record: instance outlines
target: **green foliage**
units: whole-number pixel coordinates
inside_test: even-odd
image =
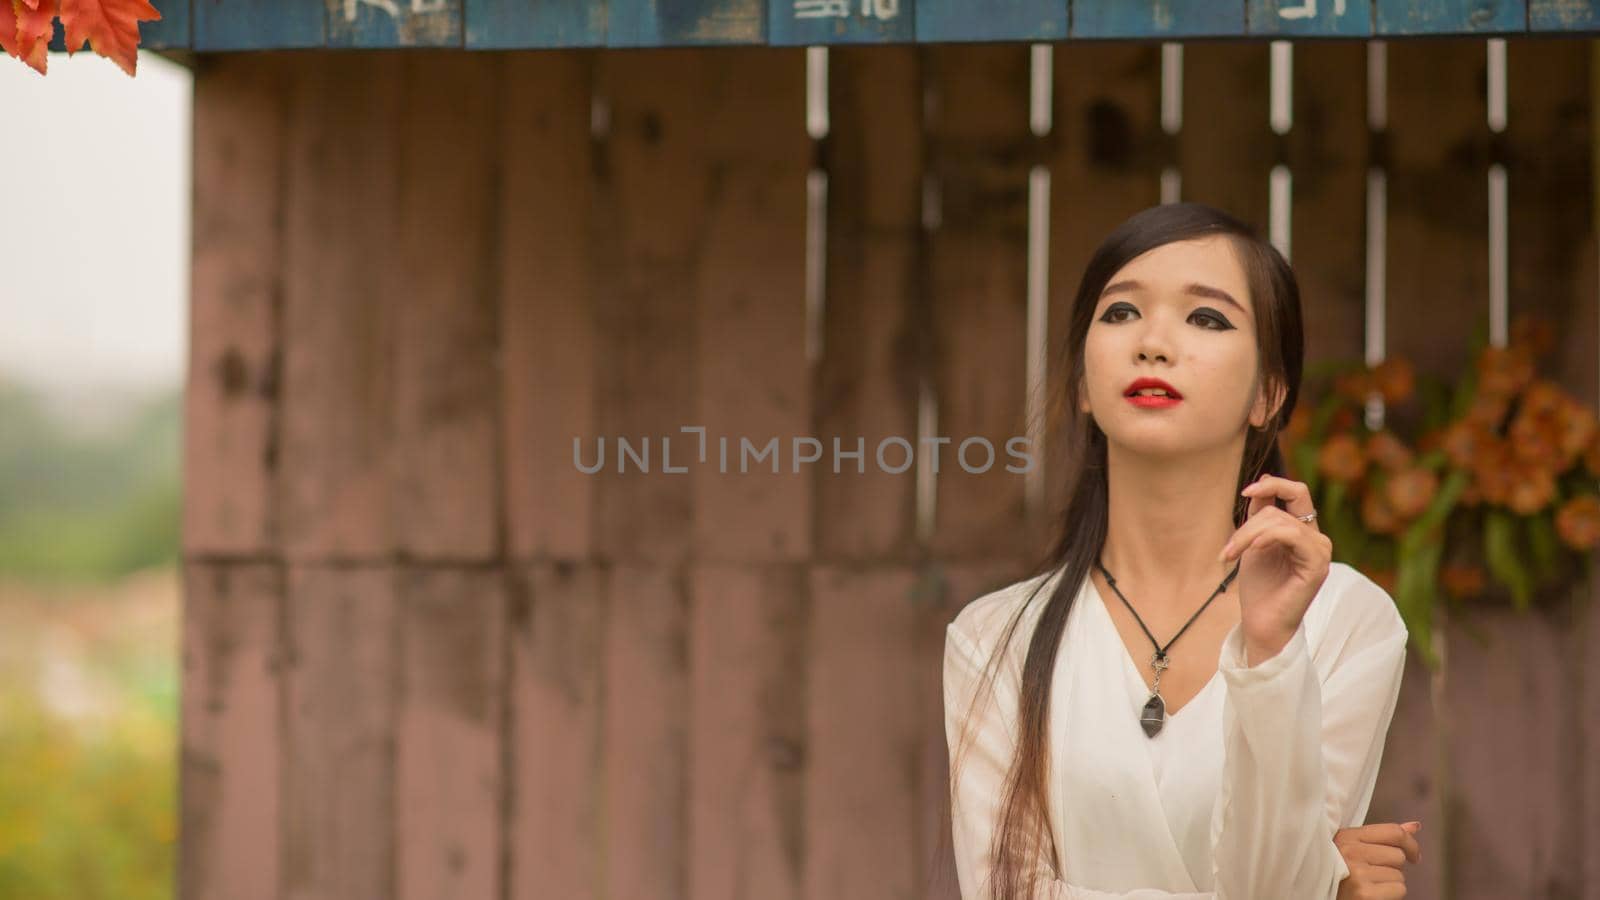
[[[0,574],[34,580],[69,581],[104,581],[141,568],[170,563],[177,558],[180,530],[180,477],[181,397],[175,390],[141,407],[120,427],[105,435],[80,435],[49,416],[25,389],[0,382],[0,549]]]

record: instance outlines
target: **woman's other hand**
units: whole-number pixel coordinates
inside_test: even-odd
[[[1404,824],[1382,823],[1339,829],[1333,838],[1350,871],[1350,875],[1341,882],[1337,896],[1339,900],[1403,900],[1407,895],[1404,880],[1403,865],[1420,861],[1420,846],[1414,835],[1421,827],[1421,822],[1409,822]]]

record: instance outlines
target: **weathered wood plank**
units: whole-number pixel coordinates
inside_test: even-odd
[[[825,445],[817,462],[800,463],[792,439],[811,434],[811,375],[805,353],[806,178],[810,155],[805,133],[805,63],[803,50],[725,49],[707,59],[709,79],[698,86],[701,102],[711,107],[705,138],[704,219],[698,241],[695,323],[698,404],[691,424],[705,427],[703,449],[694,434],[683,434],[684,463],[692,470],[695,555],[702,560],[772,562],[805,559],[811,552],[812,471],[819,477],[853,478],[852,463],[842,461],[843,472],[833,475],[834,447]],[[776,455],[765,463],[742,453],[746,440],[756,448],[775,440]]]
[[[1391,45],[1388,50],[1388,76],[1390,89],[1389,118],[1387,316],[1387,355],[1409,357],[1419,371],[1453,379],[1469,361],[1469,343],[1475,329],[1488,328],[1487,125],[1483,91],[1463,91],[1460,86],[1481,84],[1485,71],[1485,46],[1481,40],[1458,39]]]
[[[1525,0],[1375,0],[1377,35],[1496,33],[1518,33],[1526,30],[1528,12]]]
[[[1270,49],[1266,43],[1234,40],[1196,43],[1184,46],[1183,61],[1184,121],[1177,142],[1182,187],[1181,200],[1211,204],[1255,227],[1262,238],[1268,237],[1269,205],[1269,174],[1274,161],[1274,142],[1270,122]],[[1229,97],[1228,103],[1206,102],[1217,97]]]
[[[323,0],[198,0],[193,9],[193,48],[198,51],[237,51],[258,49],[322,47],[326,41],[327,9]]]
[[[382,48],[420,46],[459,47],[462,42],[461,0],[327,0],[327,46],[344,48],[365,47]]]
[[[1399,697],[1386,738],[1378,775],[1365,823],[1401,823],[1420,820],[1424,825],[1417,837],[1421,850],[1421,861],[1405,867],[1407,891],[1419,897],[1446,897],[1444,886],[1452,861],[1448,842],[1450,810],[1446,804],[1450,776],[1444,742],[1448,733],[1448,710],[1436,709],[1434,678],[1415,651],[1409,649]]]
[[[586,2],[582,0],[548,0],[534,4],[526,0],[464,0],[465,46],[475,49],[568,48],[600,46],[605,42],[608,4],[604,2]]]
[[[830,51],[830,129],[828,138],[826,268],[814,432],[827,448],[864,439],[866,471],[821,472],[816,479],[816,555],[827,559],[908,560],[914,556],[919,336],[928,337],[919,310],[922,175],[921,82],[915,47],[849,48]]]
[[[808,603],[805,569],[794,565],[711,565],[696,566],[692,576],[692,604],[688,637],[690,685],[687,896],[700,900],[739,900],[756,897],[773,900],[799,900],[805,841],[802,818],[806,744],[805,633]]]
[[[1337,37],[1366,37],[1372,34],[1372,10],[1369,3],[1355,0],[1253,0],[1249,0],[1246,12],[1248,32],[1254,35]]]
[[[495,246],[492,232],[497,178],[495,136],[495,60],[487,55],[418,50],[404,55],[396,247],[392,265],[401,290],[394,298],[391,500],[396,547],[414,558],[486,560],[498,551],[499,476],[498,317],[493,271],[487,265]]]
[[[943,666],[947,627],[966,605],[988,593],[1023,579],[1030,561],[1013,557],[950,564],[935,563],[921,567],[915,592],[918,609],[916,627],[916,662],[921,722],[918,763],[919,791],[918,863],[924,874],[924,885],[913,896],[935,900],[961,900],[952,841],[949,746],[944,724]]]
[[[1064,346],[1078,291],[1090,258],[1111,231],[1136,212],[1159,203],[1164,140],[1160,119],[1162,49],[1152,44],[1103,43],[1056,51],[1053,63],[1054,120],[1050,174],[1046,378],[1049,389],[1043,400],[1049,427],[1044,445],[1033,449],[1034,457],[1044,469],[1044,504],[1039,518],[1029,522],[1030,544],[1041,557],[1059,537],[1061,506],[1065,501],[1067,449],[1062,442],[1064,417],[1070,401],[1065,392],[1077,349]]]
[[[1512,897],[1575,896],[1580,887],[1571,861],[1582,855],[1575,832],[1578,797],[1572,795],[1566,775],[1574,774],[1581,723],[1571,714],[1566,688],[1577,674],[1561,633],[1566,627],[1539,616],[1522,615],[1509,610],[1486,610],[1470,614],[1472,626],[1488,636],[1487,646],[1465,631],[1452,631],[1449,638],[1449,667],[1445,697],[1452,723],[1450,740],[1453,831],[1451,896],[1465,900]]]
[[[502,574],[498,570],[413,566],[400,571],[398,593],[400,642],[399,703],[395,755],[396,859],[398,898],[462,898],[466,900],[498,900],[502,895],[502,802],[508,774],[502,770],[502,713],[506,683],[506,597]]]
[[[876,43],[913,40],[915,36],[916,0],[767,0],[769,44],[781,45]]]
[[[602,737],[608,592],[605,569],[594,564],[540,563],[517,570],[512,581],[510,724],[512,738],[508,894],[514,900],[539,900],[546,897],[597,900],[604,895],[605,854],[602,801],[605,775]]]
[[[608,20],[607,45],[615,47],[681,47],[732,44],[757,44],[765,42],[766,0],[608,0]]]
[[[279,355],[278,317],[283,256],[281,173],[284,161],[288,82],[281,57],[253,56],[218,60],[194,88],[193,229],[189,352],[185,393],[183,539],[186,554],[265,554],[273,548],[272,474],[276,451],[274,432]]]
[[[294,567],[289,568],[287,598],[288,659],[284,817],[283,897],[289,900],[342,900],[353,897],[397,897],[393,838],[395,817],[394,762],[396,736],[397,628],[394,575],[388,567]]]
[[[1467,347],[1472,331],[1487,322],[1487,169],[1482,140],[1487,129],[1482,94],[1461,92],[1460,85],[1482,83],[1486,50],[1481,39],[1391,44],[1388,49],[1388,103],[1386,355],[1407,357],[1422,371],[1454,380],[1468,360]],[[1456,720],[1456,705],[1447,700],[1448,685],[1459,667],[1457,645],[1469,638],[1446,619],[1435,626],[1449,648],[1445,684],[1429,686],[1434,704],[1431,716],[1423,716],[1415,698],[1397,709],[1389,741],[1404,760],[1388,777],[1400,788],[1409,780],[1415,787],[1406,805],[1385,807],[1394,815],[1423,819],[1423,862],[1415,868],[1420,887],[1431,889],[1434,896],[1453,897],[1465,888],[1460,857],[1465,823],[1458,809],[1463,792],[1475,787],[1460,783],[1450,757],[1471,727]],[[1404,404],[1386,409],[1386,424],[1403,429],[1416,404]],[[1413,664],[1405,676],[1427,685],[1430,678],[1426,669]],[[1370,819],[1381,814],[1375,803]]]
[[[939,182],[938,226],[928,235],[927,275],[934,340],[932,373],[938,411],[934,435],[949,442],[937,445],[937,487],[933,547],[941,557],[985,556],[1012,548],[1024,529],[1024,475],[1008,470],[1022,465],[1008,450],[1008,442],[1026,436],[1025,403],[1026,291],[1030,56],[1027,47],[952,45],[927,51],[927,76],[936,95],[937,112],[928,124],[930,163]]]
[[[1549,596],[1551,615],[1525,616],[1502,607],[1473,612],[1467,625],[1490,636],[1487,648],[1465,633],[1451,631],[1448,701],[1455,726],[1450,744],[1456,767],[1454,808],[1462,827],[1456,845],[1457,898],[1476,900],[1497,896],[1579,896],[1583,882],[1569,861],[1584,856],[1582,795],[1570,787],[1581,779],[1583,721],[1571,713],[1571,686],[1580,682],[1581,671],[1567,595]],[[1541,372],[1593,403],[1596,381],[1595,270],[1582,262],[1594,241],[1588,197],[1573,186],[1589,183],[1590,157],[1589,48],[1585,42],[1541,40],[1508,44],[1507,121],[1503,147],[1507,165],[1509,306],[1511,315],[1536,314],[1558,328],[1557,342],[1540,361]],[[1518,765],[1505,766],[1513,754]]]
[[[1363,358],[1365,322],[1366,204],[1368,138],[1366,78],[1367,46],[1359,42],[1305,42],[1294,44],[1293,71],[1292,126],[1286,138],[1285,152],[1292,179],[1290,260],[1299,283],[1307,365],[1333,358],[1356,360]]]
[[[1124,0],[1072,0],[1071,36],[1075,38],[1127,38],[1150,39],[1159,38],[1237,36],[1245,35],[1245,5],[1241,3],[1171,3],[1158,1],[1129,3]]]
[[[603,751],[605,854],[603,867],[607,896],[646,900],[690,900],[687,882],[688,841],[689,653],[688,586],[680,566],[622,564],[613,568],[608,584]]]
[[[594,551],[597,487],[605,474],[585,474],[574,462],[573,440],[581,441],[584,462],[594,462],[597,442],[603,438],[613,454],[615,437],[597,431],[597,398],[600,373],[593,272],[605,241],[593,228],[591,216],[595,188],[590,127],[593,57],[582,53],[514,53],[504,58],[501,86],[502,158],[527,163],[502,166],[497,272],[501,312],[503,414],[505,433],[504,485],[509,548],[517,558],[587,558]]]
[[[1068,3],[1063,0],[1014,0],[1004,3],[984,3],[980,9],[959,0],[918,0],[916,10],[916,40],[920,42],[987,41],[1048,41],[1067,37],[1069,20]]]
[[[1553,31],[1579,31],[1600,29],[1600,0],[1528,0],[1528,27],[1530,32]]]
[[[926,686],[919,667],[917,576],[913,568],[897,566],[851,567],[817,565],[810,572],[812,601],[807,670],[807,753],[805,807],[805,897],[809,900],[863,900],[917,896],[922,866],[918,854],[920,780],[917,773],[927,727],[920,690]]]
[[[1595,353],[1600,305],[1596,300],[1595,233],[1591,195],[1580,188],[1592,184],[1595,121],[1592,110],[1591,69],[1592,41],[1545,39],[1507,42],[1507,121],[1508,269],[1510,316],[1533,315],[1556,328],[1556,340],[1548,355],[1540,361],[1541,371],[1594,409],[1600,377],[1600,354]]]
[[[178,895],[188,900],[276,900],[280,897],[280,785],[282,778],[282,633],[283,578],[280,567],[264,564],[234,565],[192,563],[184,566],[182,645],[180,835]]]
[[[392,264],[397,243],[402,55],[342,53],[296,57],[286,191],[283,356],[278,483],[282,552],[294,560],[387,555],[393,545],[389,422],[393,401],[392,368],[394,298],[402,291]]]
[[[607,558],[664,562],[686,558],[693,540],[693,501],[698,441],[679,429],[697,424],[697,310],[700,276],[699,260],[708,226],[708,202],[713,193],[710,118],[730,86],[718,83],[716,62],[703,52],[672,50],[602,55],[597,62],[597,88],[609,107],[609,134],[603,144],[595,181],[596,205],[593,229],[606,236],[607,253],[596,261],[598,434],[606,440],[605,466],[593,478],[598,493],[596,546]],[[625,457],[618,443],[627,440],[632,454]]]

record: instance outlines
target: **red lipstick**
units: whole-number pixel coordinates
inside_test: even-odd
[[[1169,384],[1159,379],[1146,377],[1142,377],[1135,380],[1125,388],[1125,395],[1130,402],[1137,406],[1145,408],[1165,408],[1177,405],[1181,400],[1181,394]],[[1155,394],[1140,395],[1136,392],[1147,389],[1158,389],[1165,392],[1166,396]]]

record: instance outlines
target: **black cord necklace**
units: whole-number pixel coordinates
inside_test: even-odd
[[[1116,580],[1105,568],[1097,555],[1095,562],[1107,583],[1122,601],[1156,649],[1150,663],[1155,673],[1152,693],[1140,711],[1140,724],[1148,737],[1154,737],[1162,728],[1166,717],[1164,700],[1159,692],[1159,684],[1162,674],[1169,666],[1167,651],[1219,594],[1224,591],[1237,574],[1239,567],[1238,562],[1201,607],[1164,647],[1153,636],[1131,604],[1116,586]]]

